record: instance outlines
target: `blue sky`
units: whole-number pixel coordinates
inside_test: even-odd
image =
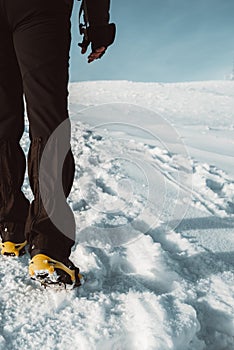
[[[72,19],[72,32],[73,36],[71,54],[70,81],[97,80],[120,80],[166,82],[223,79],[226,74],[230,74],[232,70],[234,57],[234,0],[147,0],[143,1],[131,0],[111,0],[111,18],[117,25],[117,35],[115,43],[101,59],[91,64],[86,64],[86,57],[80,55],[77,45],[79,39],[77,22],[79,2],[75,1]]]

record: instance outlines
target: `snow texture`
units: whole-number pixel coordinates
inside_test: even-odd
[[[28,278],[28,254],[19,259],[0,257],[0,349],[91,350],[233,350],[234,346],[234,167],[233,159],[234,143],[234,82],[224,81],[168,84],[111,81],[74,83],[70,85],[70,113],[72,120],[72,147],[76,163],[75,181],[68,201],[75,214],[77,226],[77,241],[70,257],[86,276],[86,283],[78,289],[71,291],[55,291],[41,288]],[[28,124],[21,142],[24,152],[28,151]],[[28,198],[32,199],[27,177],[23,187]]]

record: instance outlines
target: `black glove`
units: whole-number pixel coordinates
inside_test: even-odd
[[[114,42],[116,31],[116,27],[114,23],[113,23],[102,26],[91,26],[86,29],[87,28],[81,28],[80,31],[84,36],[82,43],[77,44],[82,48],[82,50],[84,53],[87,49],[90,43],[91,43],[92,54],[93,53],[98,49],[102,47],[105,47],[105,49],[109,46]],[[105,52],[107,50],[104,50],[100,56],[98,57],[101,58]]]

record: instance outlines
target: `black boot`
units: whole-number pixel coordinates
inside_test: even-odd
[[[82,284],[83,280],[83,276],[79,272],[79,268],[75,267],[75,265],[68,259],[60,261],[53,259],[46,255],[42,254],[37,254],[31,259],[29,266],[29,273],[32,278],[40,282],[43,286],[60,285],[64,285],[65,287],[68,285],[72,287],[78,287]]]
[[[20,223],[13,223],[7,222],[5,223],[1,223],[0,226],[0,233],[2,241],[2,242],[0,246],[1,250],[1,254],[7,256],[15,256],[17,257],[23,255],[25,252],[25,247],[27,244],[27,242],[24,237],[24,225]]]

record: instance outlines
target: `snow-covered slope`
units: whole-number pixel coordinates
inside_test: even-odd
[[[77,243],[73,250],[71,258],[85,274],[87,281],[80,289],[71,292],[44,290],[37,287],[27,276],[28,255],[18,260],[1,257],[0,330],[0,349],[25,349],[132,350],[232,350],[234,346],[234,168],[233,156],[234,146],[234,82],[203,82],[170,84],[117,82],[77,82],[70,85],[70,109],[73,127],[72,136],[72,146],[76,161],[76,175],[69,202],[75,213],[77,225]],[[27,126],[21,143],[26,152],[28,148]],[[25,193],[31,198],[27,178],[24,185]]]

